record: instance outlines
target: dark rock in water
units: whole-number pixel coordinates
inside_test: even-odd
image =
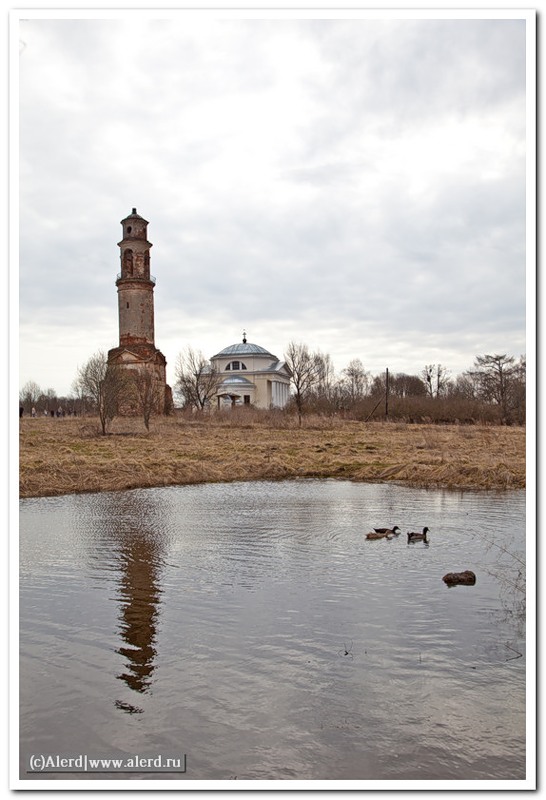
[[[444,576],[442,580],[449,586],[456,585],[474,585],[476,582],[476,577],[475,573],[469,570],[458,573],[449,573]]]

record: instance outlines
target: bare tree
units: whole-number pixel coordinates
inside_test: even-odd
[[[450,374],[446,367],[440,364],[434,365],[426,365],[421,375],[427,391],[427,395],[432,398],[440,398],[446,391],[448,386]]]
[[[35,381],[29,380],[22,388],[19,393],[19,399],[20,403],[29,414],[31,410],[37,403],[42,393],[42,391],[39,386]]]
[[[318,384],[324,372],[324,366],[323,357],[318,353],[311,353],[306,345],[302,343],[298,344],[292,341],[288,346],[284,359],[291,373],[291,378],[295,393],[295,401],[298,414],[299,424],[301,426],[304,405],[312,391]]]
[[[58,397],[56,391],[52,388],[48,388],[42,398],[40,398],[40,403],[43,404],[45,409],[50,410],[58,407],[59,403]]]
[[[149,430],[150,419],[153,414],[158,412],[162,407],[164,401],[163,390],[161,385],[151,371],[137,368],[130,371],[130,379],[134,395],[137,402],[138,408],[142,414],[146,429]]]
[[[526,414],[526,355],[521,355],[519,361],[514,365],[514,369],[510,383],[510,403],[513,410],[516,415],[518,423],[524,423]]]
[[[409,397],[422,397],[428,392],[421,378],[417,376],[403,373],[398,373],[391,376],[389,382],[390,392],[393,396],[402,398]]]
[[[313,390],[317,401],[324,406],[332,408],[333,401],[336,389],[335,372],[333,363],[330,355],[317,351],[312,355],[316,361],[317,380]]]
[[[73,399],[74,409],[77,408],[80,415],[85,415],[87,408],[91,406],[93,402],[84,386],[83,385],[79,376],[79,374],[73,381],[71,385],[71,391]]]
[[[201,351],[194,351],[189,345],[183,352],[179,354],[175,370],[176,379],[175,388],[181,396],[185,405],[195,408],[201,412],[217,392],[221,379],[220,374],[206,359]]]
[[[109,365],[106,354],[102,351],[97,351],[83,367],[79,368],[77,382],[80,390],[86,393],[95,402],[101,425],[102,434],[105,435],[107,426],[117,414],[120,401],[127,392],[128,382],[126,371],[121,367],[114,365]]]
[[[342,370],[342,388],[352,405],[363,397],[369,391],[370,379],[370,375],[365,370],[361,360],[358,357],[350,361],[346,368]]]
[[[458,375],[454,383],[451,384],[450,389],[450,396],[453,398],[461,398],[465,400],[477,400],[477,385],[475,380],[471,373],[467,372],[460,375]]]
[[[515,358],[506,354],[484,354],[476,357],[473,369],[470,373],[476,383],[479,397],[486,402],[495,403],[500,407],[503,422],[510,422],[513,409],[514,382],[518,382],[521,386],[521,379],[525,380],[525,359],[522,355],[519,364],[515,365]]]
[[[386,392],[386,371],[380,374],[373,377],[370,388],[370,394],[372,397],[385,396]]]

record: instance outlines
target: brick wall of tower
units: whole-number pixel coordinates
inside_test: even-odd
[[[124,280],[118,283],[118,300],[120,345],[127,345],[133,343],[147,343],[154,344],[154,317],[153,284],[141,282]]]

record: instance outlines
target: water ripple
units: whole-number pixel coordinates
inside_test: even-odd
[[[449,493],[329,481],[187,486],[21,502],[21,757],[47,745],[103,755],[109,750],[187,752],[189,768],[186,778],[419,780],[522,779],[525,772],[525,646],[520,599],[509,587],[518,574],[514,555],[525,553],[525,493]],[[447,589],[441,576],[470,567],[478,574],[476,586]],[[375,526],[398,524],[403,534],[391,540],[367,541],[364,535]],[[429,544],[407,544],[405,530],[418,530],[430,527]]]

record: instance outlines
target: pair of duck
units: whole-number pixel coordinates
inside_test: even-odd
[[[372,539],[391,538],[394,536],[398,536],[401,532],[398,526],[394,526],[392,529],[388,528],[374,528],[374,532],[367,534],[366,539]]]
[[[398,536],[401,532],[398,526],[394,526],[392,529],[386,528],[374,528],[374,533],[368,533],[366,537],[368,539],[391,538],[394,536]],[[407,532],[408,543],[421,540],[428,543],[427,534],[429,530],[428,527],[424,527],[422,533],[416,532]]]

